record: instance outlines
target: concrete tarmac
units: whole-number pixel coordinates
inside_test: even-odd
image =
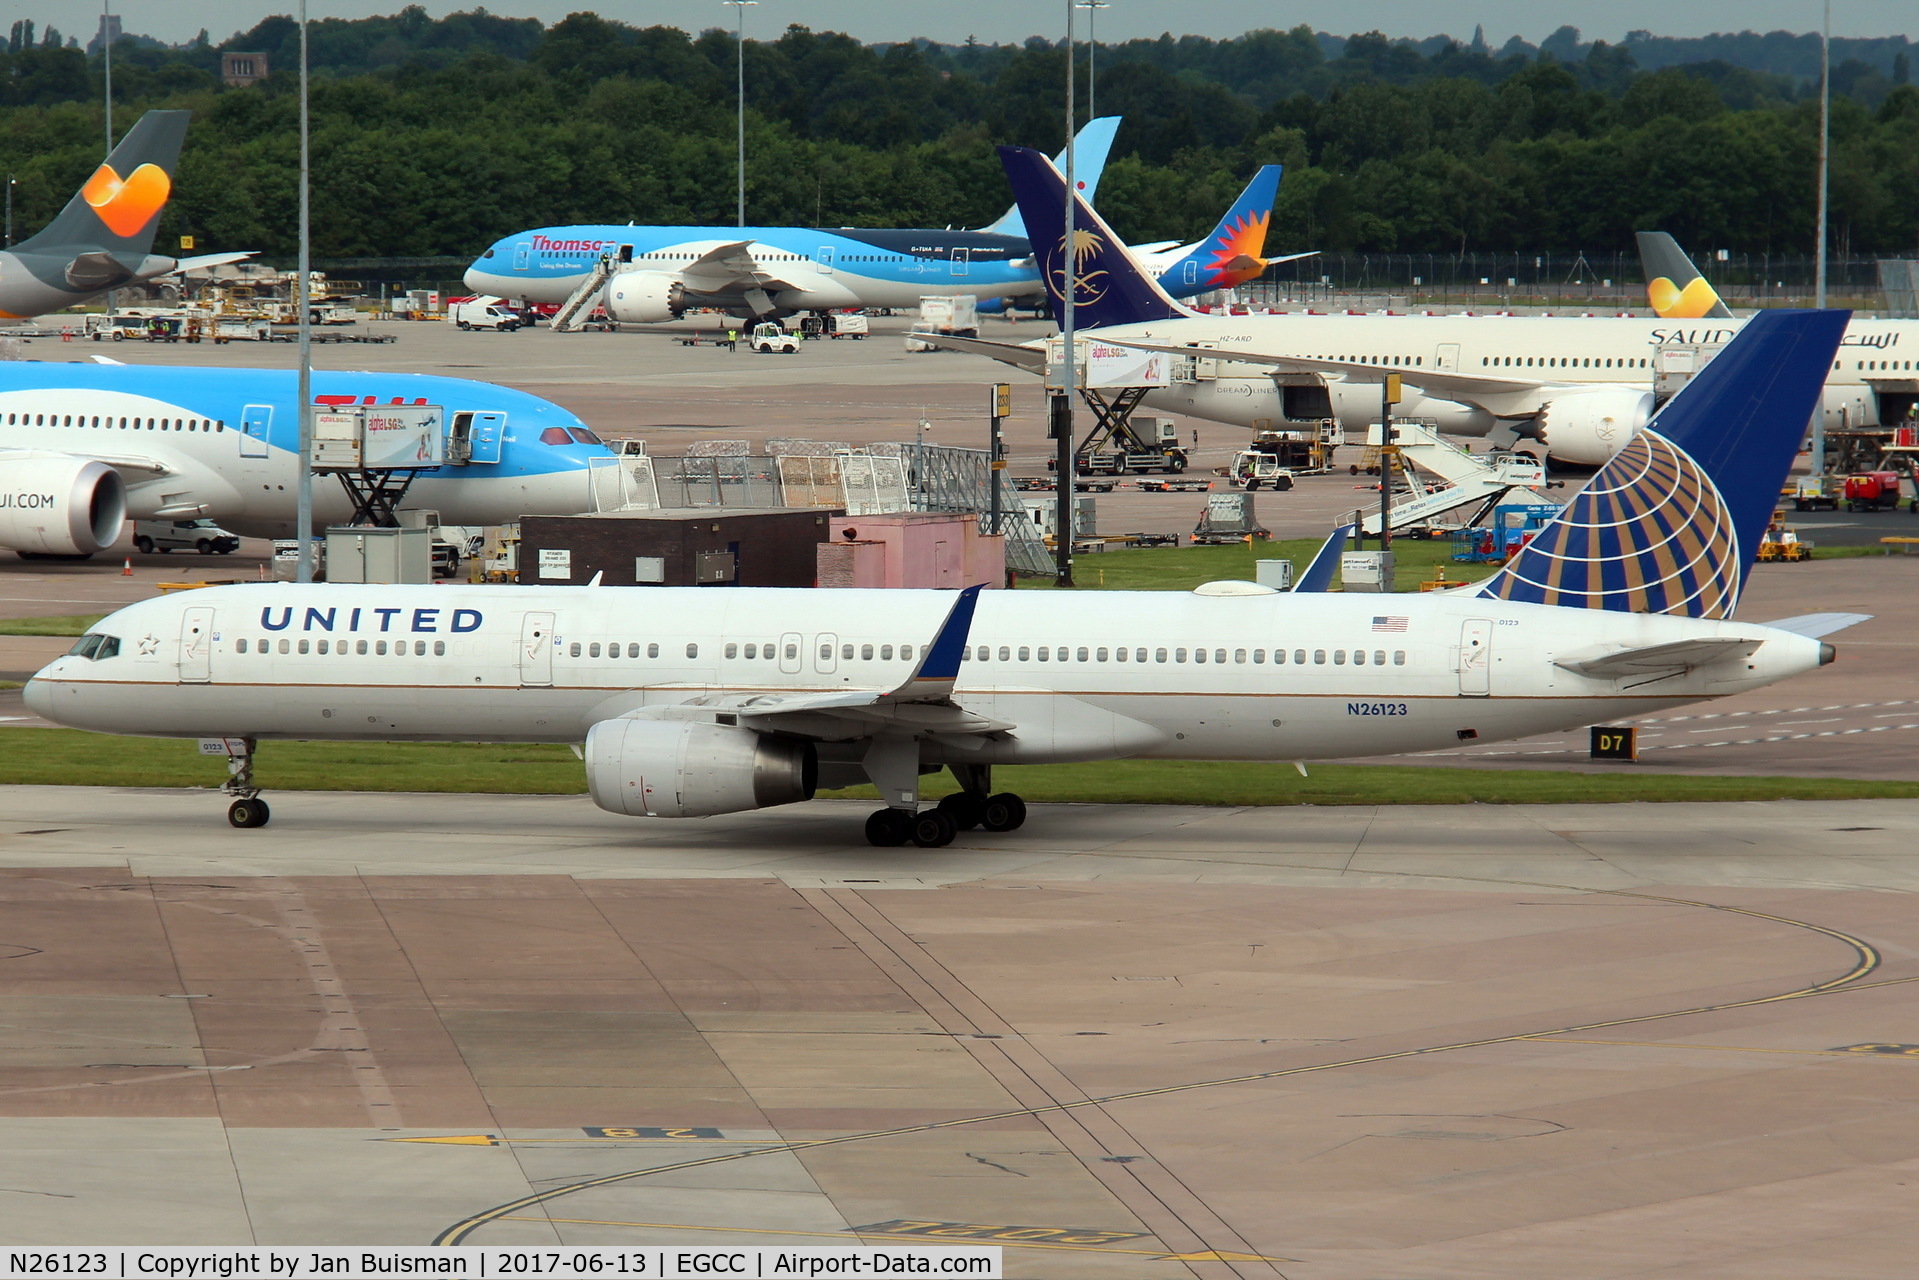
[[[1919,1107],[1916,983],[1919,802],[1255,810],[1038,805],[1025,829],[932,851],[870,849],[858,839],[864,807],[839,801],[685,824],[620,820],[575,797],[278,794],[270,828],[232,831],[210,793],[22,787],[0,790],[0,948],[9,981],[0,997],[0,1239],[7,1243],[808,1243],[995,1238],[1018,1277],[1723,1277],[1904,1275],[1919,1237],[1912,1206]]]

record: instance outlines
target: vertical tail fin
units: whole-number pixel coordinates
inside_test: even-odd
[[[1074,197],[1077,207],[1071,270],[1078,328],[1084,330],[1177,317],[1187,314],[1134,259],[1123,243],[1085,202]],[[1063,323],[1062,300],[1069,273],[1064,233],[1066,189],[1062,176],[1041,153],[1026,148],[1000,147],[999,152],[1025,223],[1031,231],[1028,237],[1057,322]]]
[[[1180,296],[1237,286],[1260,275],[1269,265],[1264,253],[1274,203],[1283,172],[1283,165],[1263,165],[1209,235],[1159,277],[1170,292],[1177,291]]]
[[[1824,388],[1850,311],[1763,311],[1639,432],[1507,566],[1485,583],[1479,595],[1527,603],[1712,618],[1732,615],[1782,485]]]
[[[52,222],[35,236],[15,246],[16,252],[89,250],[144,257],[150,250],[160,214],[172,191],[172,179],[191,113],[183,110],[147,111]]]
[[[1732,318],[1732,313],[1670,234],[1663,232],[1638,232],[1636,238],[1647,282],[1649,304],[1659,317],[1674,319],[1707,318]]]
[[[1080,129],[1074,140],[1075,185],[1089,205],[1096,199],[1097,191],[1122,116],[1108,116],[1092,119]],[[991,224],[979,229],[983,233],[1030,238],[1016,202]],[[1054,166],[1063,172],[1066,158],[1064,151],[1054,158]]]

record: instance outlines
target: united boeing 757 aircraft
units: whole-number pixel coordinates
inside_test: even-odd
[[[962,828],[1013,830],[1026,816],[1018,795],[993,789],[994,765],[1134,758],[1288,761],[1402,753],[1559,730],[1755,689],[1832,661],[1822,636],[1861,618],[1826,614],[1765,624],[1731,620],[1761,535],[1847,321],[1846,313],[1769,313],[1755,320],[1509,564],[1482,585],[1423,595],[1287,594],[1246,582],[1210,583],[1189,593],[485,587],[264,584],[214,588],[139,603],[107,617],[28,683],[24,699],[42,717],[107,733],[207,739],[231,758],[229,822],[247,828],[268,820],[253,772],[253,747],[267,738],[578,742],[595,804],[634,817],[698,817],[800,802],[824,788],[872,781],[886,802],[865,824],[872,844],[943,846]],[[922,771],[949,767],[964,789],[930,809],[919,802]]]
[[[85,557],[114,545],[127,519],[186,519],[212,515],[237,534],[284,537],[294,529],[298,451],[297,375],[293,371],[0,362],[0,546],[28,557]],[[587,475],[593,460],[611,453],[576,416],[541,398],[488,383],[427,375],[315,371],[312,385],[317,406],[421,404],[444,410],[444,429],[470,460],[421,472],[408,498],[412,505],[437,509],[449,523],[495,524],[529,513],[571,513],[590,506]],[[316,528],[350,517],[353,506],[333,479],[321,477],[315,484]]]

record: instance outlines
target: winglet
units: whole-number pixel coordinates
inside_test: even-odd
[[[969,639],[978,596],[983,587],[977,584],[961,590],[937,634],[925,648],[914,674],[886,697],[897,700],[930,700],[949,696],[956,681]]]
[[[1324,593],[1329,589],[1334,572],[1338,568],[1345,544],[1356,529],[1354,524],[1346,524],[1336,528],[1292,588],[1294,592]]]

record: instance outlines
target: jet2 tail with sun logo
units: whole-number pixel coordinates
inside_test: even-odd
[[[1514,602],[1713,619],[1731,617],[1813,412],[1851,315],[1849,311],[1766,310],[1747,322],[1730,344],[1611,459],[1561,513],[1475,594]]]
[[[251,256],[248,252],[208,255],[183,261],[150,253],[162,211],[172,192],[172,180],[190,117],[188,111],[151,111],[142,116],[53,221],[40,232],[0,255],[0,317],[27,318],[80,304],[108,290],[197,266],[211,266]]]
[[[1733,314],[1670,234],[1663,232],[1638,232],[1636,238],[1647,282],[1649,304],[1659,317],[1668,319],[1733,318]]]
[[[1284,166],[1268,165],[1261,168],[1205,240],[1151,253],[1135,248],[1142,265],[1157,278],[1171,297],[1184,298],[1210,291],[1232,288],[1260,276],[1269,266],[1315,255],[1317,250],[1268,258],[1264,254],[1273,209]]]

